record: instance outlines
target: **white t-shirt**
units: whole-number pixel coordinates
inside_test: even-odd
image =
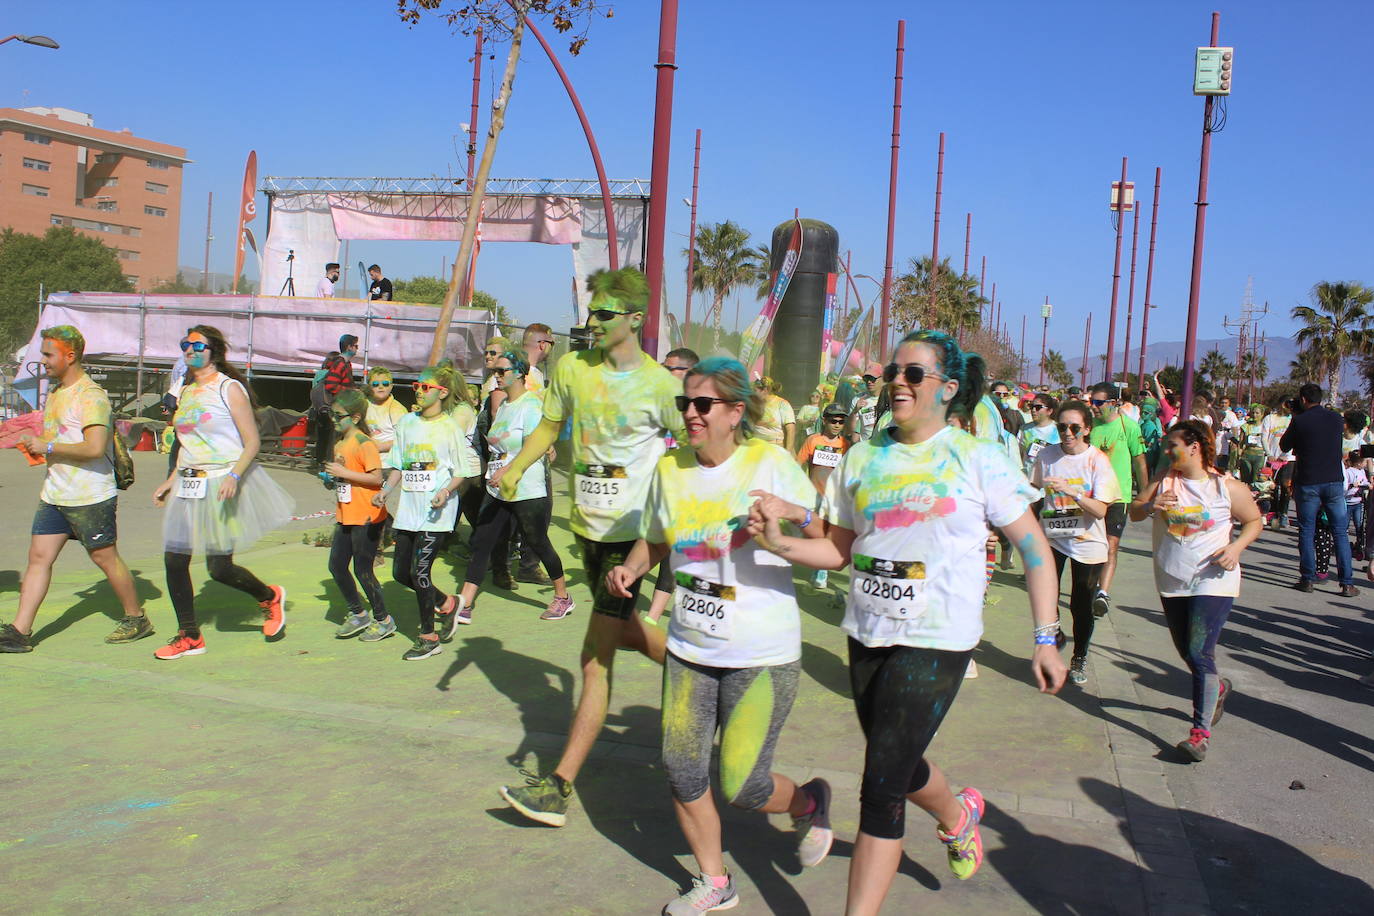
[[[1224,476],[1209,474],[1206,479],[1193,481],[1171,472],[1160,483],[1160,491],[1177,493],[1179,504],[1165,514],[1155,512],[1152,534],[1156,587],[1161,596],[1172,597],[1194,595],[1239,596],[1241,567],[1228,571],[1211,561],[1210,557],[1230,543],[1232,530],[1232,520],[1230,494]]]
[[[373,441],[379,445],[394,442],[396,424],[409,412],[393,397],[388,397],[386,401],[379,404],[369,400],[365,418]]]
[[[646,504],[644,540],[668,544],[672,551],[669,564],[674,576],[675,604],[667,636],[667,649],[678,657],[696,664],[725,668],[772,666],[798,661],[801,653],[800,615],[794,592],[791,563],[759,547],[747,532],[748,511],[754,500],[749,491],[760,488],[796,505],[813,506],[818,494],[796,461],[782,448],[753,437],[740,445],[724,463],[710,468],[699,466],[694,450],[678,448],[658,461]]]
[[[1264,432],[1264,444],[1266,455],[1270,460],[1292,460],[1293,456],[1291,452],[1284,452],[1280,449],[1279,442],[1291,422],[1291,416],[1283,416],[1276,413],[1272,413],[1265,416],[1261,421],[1261,426]]]
[[[1108,557],[1105,520],[1093,518],[1067,495],[1046,487],[1040,521],[1052,548],[1071,559],[1090,564],[1105,563]],[[1032,474],[1032,485],[1043,488],[1045,478],[1062,477],[1068,485],[1082,488],[1088,497],[1110,504],[1120,501],[1120,487],[1110,461],[1104,453],[1092,445],[1078,455],[1065,454],[1061,443],[1044,446],[1037,456]]]
[[[535,392],[527,391],[514,401],[508,399],[499,406],[487,434],[489,453],[487,468],[487,480],[499,468],[506,466],[519,453],[525,438],[535,430],[542,420],[543,403]],[[547,458],[542,458],[529,467],[518,484],[513,502],[547,496],[544,468]],[[487,491],[494,498],[500,498],[499,489],[487,483]]]
[[[1362,468],[1346,466],[1344,470],[1344,478],[1346,490],[1346,500],[1348,505],[1355,505],[1363,501],[1363,492],[1360,488],[1368,489],[1371,484],[1366,473]]]
[[[852,552],[853,571],[843,626],[845,632],[868,647],[897,645],[958,651],[973,649],[983,633],[982,606],[985,591],[987,525],[1002,527],[1021,517],[1036,496],[1020,469],[998,443],[979,439],[953,427],[946,427],[922,443],[906,445],[894,440],[890,428],[852,446],[826,484],[824,507],[828,521],[856,532]]]
[[[334,297],[335,291],[335,284],[327,276],[318,279],[314,294],[315,298],[330,298]]]
[[[404,531],[453,531],[460,502],[457,494],[451,496],[441,510],[430,506],[433,495],[455,477],[474,477],[480,475],[480,460],[469,444],[467,433],[453,413],[443,413],[429,420],[417,413],[409,413],[396,424],[394,447],[383,456],[384,467],[401,471],[403,476],[394,527]]]
[[[50,390],[45,406],[43,421],[43,436],[53,442],[66,445],[83,443],[85,428],[92,426],[105,426],[113,437],[111,406],[107,392],[85,374],[75,383]],[[50,458],[39,499],[49,505],[74,507],[96,504],[117,496],[113,466],[106,454],[87,460]]]
[[[788,401],[776,395],[768,395],[764,407],[762,416],[755,432],[756,436],[768,442],[779,445],[785,445],[785,426],[796,422],[794,410]]]
[[[172,420],[181,449],[178,455],[178,468],[217,469],[230,467],[238,461],[243,451],[243,440],[233,419],[227,400],[230,392],[236,389],[247,399],[247,393],[240,382],[219,373],[207,384],[192,383],[184,387]]]
[[[857,399],[852,407],[854,418],[852,427],[861,439],[870,439],[873,433],[876,421],[876,407],[880,398],[873,395],[866,395]]]

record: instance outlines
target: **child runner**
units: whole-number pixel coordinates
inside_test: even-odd
[[[824,493],[827,480],[848,450],[850,442],[843,432],[848,415],[839,404],[831,403],[826,406],[821,417],[822,430],[808,437],[803,444],[798,454],[798,462],[806,471],[809,479],[819,493]],[[826,589],[828,582],[828,569],[814,569],[812,581],[813,586],[818,589]]]
[[[480,464],[463,427],[451,409],[459,397],[457,386],[466,384],[449,368],[428,367],[414,385],[418,412],[406,415],[397,425],[395,446],[385,455],[386,482],[373,499],[374,506],[384,506],[386,497],[399,486],[401,493],[394,525],[395,539],[393,578],[415,592],[420,626],[419,635],[402,660],[420,660],[440,653],[441,647],[435,624],[436,610],[442,606],[453,607],[451,597],[440,592],[433,584],[433,565],[456,521],[459,503],[455,495],[480,477]],[[452,633],[454,615],[446,621],[445,631]]]
[[[371,437],[379,452],[384,454],[392,448],[395,438],[395,425],[407,414],[407,410],[393,395],[394,380],[391,371],[383,367],[372,367],[367,373],[367,387],[368,401],[365,421]]]
[[[803,866],[817,866],[828,854],[832,839],[828,816],[830,786],[821,778],[801,786],[770,769],[779,734],[795,699],[800,675],[801,625],[790,564],[767,553],[749,535],[745,523],[756,492],[774,493],[787,502],[815,506],[816,493],[787,451],[751,436],[764,408],[762,392],[752,392],[745,367],[734,358],[709,358],[688,372],[684,394],[678,397],[690,447],[675,450],[659,460],[645,511],[645,533],[624,562],[608,571],[607,582],[612,593],[628,599],[634,582],[671,552],[677,596],[668,632],[662,704],[662,753],[678,821],[700,869],[689,890],[662,909],[669,916],[680,916],[733,907],[739,898],[723,857],[720,819],[710,788],[710,767],[715,736],[720,730],[720,785],[730,804],[746,810],[791,814]],[[824,523],[808,510],[802,527],[807,537],[822,538]]]
[[[582,554],[593,603],[581,656],[583,686],[568,739],[559,763],[550,775],[526,774],[526,785],[500,787],[501,796],[527,818],[554,826],[563,826],[575,780],[602,727],[608,706],[611,672],[618,647],[632,648],[662,663],[665,631],[642,622],[633,612],[640,581],[626,589],[631,598],[610,593],[603,574],[624,561],[641,532],[642,510],[655,464],[665,451],[665,432],[682,439],[682,419],[673,400],[682,393],[682,383],[642,351],[637,338],[649,297],[645,277],[633,267],[616,271],[599,271],[588,277],[588,289],[593,293],[587,325],[593,348],[564,355],[554,370],[539,427],[524,440],[520,453],[491,479],[506,500],[515,497],[522,477],[552,446],[564,421],[571,421],[573,507],[570,522]]]
[[[227,361],[227,342],[219,330],[200,324],[190,329],[180,345],[189,371],[173,420],[180,448],[176,470],[153,492],[154,505],[167,506],[163,531],[167,589],[178,618],[179,633],[153,654],[162,661],[206,653],[206,646],[196,618],[190,571],[191,554],[203,551],[211,578],[254,597],[263,611],[263,637],[273,638],[284,632],[286,592],[282,586],[266,586],[253,573],[234,564],[234,554],[255,542],[261,535],[285,523],[294,510],[294,501],[255,461],[260,445],[252,393],[240,372]]]
[[[1140,521],[1152,515],[1155,580],[1174,645],[1192,674],[1192,725],[1188,738],[1176,746],[1194,762],[1201,762],[1209,749],[1211,730],[1222,717],[1223,704],[1232,691],[1231,680],[1218,677],[1214,656],[1218,638],[1241,585],[1240,555],[1259,537],[1264,521],[1246,485],[1215,471],[1214,439],[1209,428],[1196,420],[1176,423],[1165,441],[1172,469],[1145,489],[1130,507],[1132,520]],[[1232,540],[1233,525],[1238,521],[1243,527]]]
[[[368,408],[367,399],[358,390],[350,389],[339,393],[330,408],[336,431],[334,459],[326,464],[325,471],[333,482],[336,498],[336,520],[329,561],[329,570],[348,607],[348,615],[334,635],[339,638],[348,638],[362,633],[362,641],[379,641],[396,632],[395,624],[387,613],[381,587],[374,572],[374,560],[380,546],[387,509],[372,502],[382,486],[381,455],[365,419]],[[366,593],[373,615],[366,613],[358,588],[359,584]]]
[[[955,697],[982,632],[984,546],[989,522],[1008,533],[1021,551],[1035,627],[1032,670],[1042,692],[1056,692],[1063,684],[1066,669],[1055,647],[1055,590],[1048,545],[1028,507],[1035,496],[1022,473],[998,443],[983,441],[948,424],[949,415],[971,416],[985,386],[983,361],[942,332],[922,330],[906,335],[884,373],[895,423],[850,450],[828,482],[825,501],[829,537],[815,540],[781,536],[778,520],[805,521],[805,509],[765,497],[751,509],[749,530],[770,550],[799,564],[836,569],[854,564],[843,629],[848,637],[851,688],[867,742],[859,830],[849,871],[848,915],[877,914],[900,863],[906,800],[937,818],[937,836],[945,845],[951,870],[960,880],[973,876],[983,859],[979,825],[985,804],[973,787],[954,795],[944,774],[923,756]]]

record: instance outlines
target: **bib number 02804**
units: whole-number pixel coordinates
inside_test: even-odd
[[[895,561],[856,555],[850,593],[857,609],[863,612],[902,621],[920,619],[927,607],[925,564],[920,561]]]

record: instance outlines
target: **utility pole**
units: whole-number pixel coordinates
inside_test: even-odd
[[[897,202],[897,194],[904,59],[905,20],[898,20],[894,86],[893,115],[890,156],[889,188],[885,264],[882,284],[880,314],[880,361],[886,362],[890,323],[890,310],[892,294],[895,226]]]
[[[1268,302],[1258,311],[1254,305],[1253,292],[1253,277],[1248,277],[1239,319],[1233,321],[1225,316],[1222,324],[1228,333],[1235,329],[1238,338],[1235,386],[1235,399],[1238,404],[1241,400],[1243,373],[1247,353],[1251,361],[1251,372],[1253,376],[1254,363],[1258,349],[1256,342],[1259,336],[1258,324],[1268,313]]]
[[[1047,334],[1049,321],[1052,313],[1052,307],[1049,301],[1049,296],[1047,295],[1041,310],[1043,322],[1042,333],[1042,343],[1040,363],[1039,385],[1044,385],[1045,364],[1047,353]]]
[[[1026,366],[1025,351],[1025,340],[1027,321],[1027,316],[1023,314],[1021,334],[1021,344],[1019,354],[1019,369],[1017,381],[1024,381]]]
[[[670,154],[678,17],[678,0],[661,0],[657,61],[655,108],[651,162],[651,182],[647,232],[646,277],[649,289],[649,302],[642,329],[643,347],[651,358],[658,358],[662,299]]]
[[[1092,317],[1092,313],[1089,312],[1085,330],[1084,346],[1082,362],[1080,368],[1080,385],[1079,387],[1086,390],[1087,386],[1087,378]]]
[[[1129,362],[1134,294],[1137,260],[1140,210],[1139,206],[1133,206],[1133,228],[1130,267],[1128,286],[1128,302],[1122,368],[1123,380],[1128,387],[1130,383],[1129,370]]]
[[[1144,387],[1143,379],[1145,372],[1146,348],[1150,314],[1154,306],[1151,297],[1156,244],[1157,222],[1162,169],[1156,167],[1150,234],[1147,263],[1147,272],[1145,284],[1139,364],[1139,375],[1141,387]]]
[[[209,293],[209,269],[211,244],[213,240],[212,229],[213,191],[208,193],[205,245],[201,289],[203,293]]]
[[[968,276],[971,239],[971,212],[966,214],[966,234],[964,254],[963,275]]]
[[[935,195],[934,223],[931,262],[929,306],[930,310],[930,320],[934,321],[936,309],[936,300],[940,266],[939,255],[939,237],[944,158],[945,154],[945,134],[942,130],[939,135],[939,143],[937,161],[937,179]]]
[[[983,308],[982,301],[984,298],[984,294],[986,271],[986,257],[984,254],[981,258],[979,291],[980,305],[980,323],[985,323],[983,317]]]
[[[1127,158],[1123,156],[1120,183],[1113,183],[1113,198],[1110,206],[1115,224],[1115,248],[1107,341],[1107,350],[1105,366],[1106,382],[1111,385],[1114,381],[1113,364],[1119,290],[1120,268],[1124,223],[1124,211],[1133,205],[1133,201],[1128,198],[1127,169]]]
[[[696,229],[698,206],[699,170],[701,143],[701,128],[695,130],[695,141],[692,194],[690,202],[691,215],[690,220],[686,299],[683,328],[683,337],[685,342],[691,320],[692,300],[693,296]]]

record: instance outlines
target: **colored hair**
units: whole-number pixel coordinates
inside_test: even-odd
[[[472,403],[471,396],[466,381],[459,377],[452,367],[436,365],[427,368],[421,374],[421,380],[427,376],[437,385],[448,390],[448,395],[442,400],[442,410],[449,413],[456,408],[460,402]]]
[[[66,345],[74,354],[78,363],[83,359],[85,343],[84,337],[76,327],[69,325],[60,325],[40,330],[40,335],[42,339],[59,341]]]
[[[370,381],[382,378],[392,379],[394,374],[388,369],[381,366],[372,366],[367,373],[367,379]]]
[[[504,336],[497,335],[489,339],[484,346],[484,351],[489,348],[493,348],[500,352],[508,351],[514,348],[513,342]]]
[[[351,388],[340,391],[334,398],[334,404],[340,406],[350,415],[356,415],[357,419],[355,424],[361,433],[367,436],[371,436],[371,431],[366,421],[368,403],[365,395],[358,389]]]
[[[607,307],[608,301],[618,302],[631,312],[643,312],[648,308],[649,290],[646,278],[639,270],[633,267],[625,267],[615,271],[598,270],[587,277],[586,288],[592,295],[589,308]]]
[[[513,370],[522,378],[528,375],[530,367],[527,358],[523,352],[518,353],[513,350],[507,350],[501,354],[499,358],[503,358],[509,361]]]
[[[745,409],[737,435],[737,442],[752,436],[763,415],[765,397],[750,384],[747,371],[741,362],[731,357],[717,356],[710,357],[689,369],[683,382],[694,377],[701,377],[710,380],[724,401],[744,403]]]
[[[205,325],[197,325],[187,329],[187,333],[198,333],[206,338],[209,344],[210,362],[218,371],[242,384],[247,394],[251,406],[255,411],[258,406],[252,386],[242,373],[227,360],[227,342],[222,333],[216,327]],[[188,368],[185,378],[187,385],[194,382],[194,372]]]
[[[340,351],[344,351],[358,344],[359,339],[356,335],[346,334],[340,337],[338,343]]]
[[[925,329],[908,333],[900,342],[899,346],[911,343],[923,343],[934,348],[939,355],[941,371],[948,379],[958,381],[959,388],[946,409],[946,417],[956,416],[970,420],[987,387],[985,361],[978,353],[964,351],[953,337],[945,332]]]
[[[1179,421],[1168,432],[1168,437],[1178,433],[1187,445],[1199,445],[1201,462],[1208,473],[1214,475],[1219,473],[1215,468],[1215,436],[1210,427],[1200,420],[1190,420]]]

